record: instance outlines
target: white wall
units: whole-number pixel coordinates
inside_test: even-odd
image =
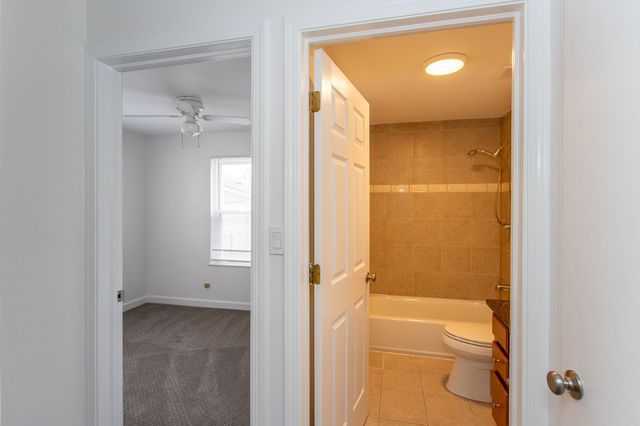
[[[85,282],[85,239],[84,56],[86,13],[84,0],[1,0],[0,13],[0,168],[0,279],[1,423],[6,426],[85,426],[85,351],[86,347]]]
[[[481,2],[476,0],[411,0],[403,3],[393,0],[327,0],[322,2],[307,0],[240,0],[231,2],[219,0],[193,0],[188,8],[171,0],[138,0],[134,2],[126,0],[88,0],[88,44],[94,48],[124,48],[133,49],[137,46],[161,45],[165,42],[185,45],[199,42],[207,35],[233,37],[239,34],[253,33],[266,23],[270,30],[267,49],[269,81],[266,89],[269,94],[267,117],[271,149],[269,153],[269,188],[266,224],[284,224],[284,218],[284,124],[283,113],[285,41],[283,19],[288,18],[299,18],[304,17],[316,19],[344,15],[366,17],[402,16],[407,9],[421,3],[422,7],[447,8],[457,8]],[[283,256],[272,255],[266,269],[268,274],[262,283],[267,304],[266,323],[260,325],[269,332],[264,338],[270,343],[266,363],[269,373],[268,415],[259,424],[272,425],[284,425],[284,294],[285,296]],[[194,10],[197,16],[194,20]]]
[[[250,131],[220,133],[204,133],[200,139],[200,149],[196,148],[195,141],[185,141],[186,148],[182,149],[179,135],[146,138],[147,156],[147,295],[169,299],[156,299],[151,301],[175,302],[174,298],[185,298],[196,299],[200,302],[217,301],[209,306],[249,308],[250,296],[250,268],[209,266],[210,238],[210,158],[218,156],[250,156]],[[211,289],[204,289],[203,282],[211,283]]]
[[[126,308],[127,304],[147,295],[147,150],[144,136],[126,130],[123,134],[123,260],[123,279],[125,294],[124,299]]]

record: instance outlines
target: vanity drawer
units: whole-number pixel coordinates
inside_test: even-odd
[[[508,384],[509,374],[509,358],[500,346],[494,341],[492,346],[493,352],[493,356],[494,368],[495,370],[503,381]]]
[[[492,330],[496,341],[508,356],[509,353],[509,329],[499,320],[494,313],[492,323]]]
[[[504,385],[498,376],[496,371],[491,371],[491,393],[493,405],[492,410],[492,415],[497,426],[509,426],[509,401],[508,392],[505,388]]]

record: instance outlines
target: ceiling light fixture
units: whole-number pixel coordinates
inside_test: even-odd
[[[424,71],[428,74],[437,76],[448,75],[456,72],[463,68],[468,58],[463,54],[459,53],[446,53],[434,56],[427,60],[423,65]]]
[[[194,119],[196,118],[188,117],[185,120],[185,121],[181,127],[181,132],[185,135],[191,137],[195,137],[199,135],[202,131],[202,126]]]

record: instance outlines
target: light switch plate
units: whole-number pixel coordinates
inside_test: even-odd
[[[270,254],[284,254],[284,238],[283,231],[281,226],[270,226],[269,231],[269,238]]]

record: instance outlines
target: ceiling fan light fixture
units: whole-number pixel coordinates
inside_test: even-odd
[[[193,118],[186,118],[185,121],[181,127],[181,133],[190,137],[196,137],[202,132],[202,128],[200,124]]]

